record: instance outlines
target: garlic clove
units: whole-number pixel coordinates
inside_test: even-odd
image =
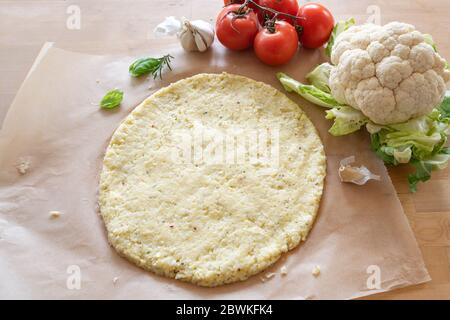
[[[212,43],[214,39],[215,34],[213,26],[209,23],[205,21],[201,20],[196,20],[191,23],[195,28],[197,32],[201,34],[202,37],[205,41],[209,47]]]
[[[208,47],[200,33],[196,32],[195,34],[194,32],[194,37],[196,45],[198,49],[198,51],[203,52],[207,50],[208,48]]]
[[[356,167],[350,165],[355,162],[355,156],[351,156],[341,160],[340,163],[339,171],[338,171],[341,182],[348,182],[353,183],[359,185],[363,185],[370,180],[380,180],[380,176],[373,173],[364,166]]]
[[[179,36],[180,42],[182,47],[187,51],[196,51],[198,50],[197,47],[193,33],[188,30],[182,30],[182,31]]]
[[[207,50],[211,45],[213,43],[215,34],[212,25],[207,22],[202,20],[198,20],[190,21],[183,19],[182,25],[182,29],[178,35],[180,42],[183,48],[188,51],[198,51],[203,52]]]

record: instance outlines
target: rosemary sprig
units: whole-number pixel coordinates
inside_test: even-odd
[[[151,74],[155,80],[158,75],[161,80],[162,78],[162,71],[165,66],[170,70],[172,70],[170,64],[172,58],[174,57],[169,54],[159,58],[142,58],[138,59],[132,63],[129,67],[129,73],[134,77],[138,77],[145,74]]]

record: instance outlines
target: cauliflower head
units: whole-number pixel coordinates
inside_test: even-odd
[[[429,113],[443,101],[446,90],[446,82],[450,80],[450,72],[447,67],[447,63],[435,50],[432,44],[427,41],[427,36],[417,31],[413,25],[397,22],[393,22],[382,26],[369,24],[354,26],[343,32],[337,37],[332,48],[331,61],[334,66],[330,73],[329,85],[333,96],[339,103],[347,105],[359,110],[371,120],[376,123],[385,125],[403,122]]]

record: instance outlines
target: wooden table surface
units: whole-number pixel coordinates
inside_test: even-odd
[[[76,0],[71,1],[57,0],[0,0],[0,123],[44,42],[53,41],[66,47],[83,45],[93,47],[100,46],[101,42],[139,41],[151,38],[153,28],[168,15],[213,21],[222,4],[222,0]],[[381,299],[450,299],[450,168],[434,174],[430,181],[420,186],[419,191],[415,194],[409,193],[405,177],[411,169],[398,167],[390,170],[392,179],[423,254],[428,269],[433,280],[428,283],[370,297]],[[450,43],[448,39],[450,8],[450,0],[347,0],[345,1],[319,1],[329,7],[337,19],[353,16],[361,23],[374,18],[378,12],[382,24],[395,20],[411,23],[423,32],[432,34],[441,54],[450,61]],[[71,29],[67,27],[68,19],[80,9],[80,29]]]

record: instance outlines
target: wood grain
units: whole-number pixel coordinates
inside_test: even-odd
[[[0,0],[0,122],[2,119],[41,47],[45,41],[54,41],[65,46],[100,48],[103,41],[114,42],[126,48],[128,42],[145,40],[152,36],[151,30],[168,15],[183,16],[213,21],[222,4],[221,0],[90,0],[69,1],[57,0],[46,1]],[[370,299],[450,299],[450,167],[436,174],[414,194],[409,193],[406,180],[410,167],[389,168],[392,179],[423,254],[427,266],[433,279],[428,283],[370,297]],[[449,27],[450,1],[446,0],[347,0],[345,1],[320,1],[329,7],[338,19],[353,16],[360,22],[365,22],[369,18],[368,10],[379,8],[381,12],[381,23],[397,20],[415,24],[421,31],[432,34],[443,56],[450,60],[450,44],[447,40]],[[65,12],[70,5],[78,5],[81,10],[81,30],[69,30],[65,25],[69,15]]]

